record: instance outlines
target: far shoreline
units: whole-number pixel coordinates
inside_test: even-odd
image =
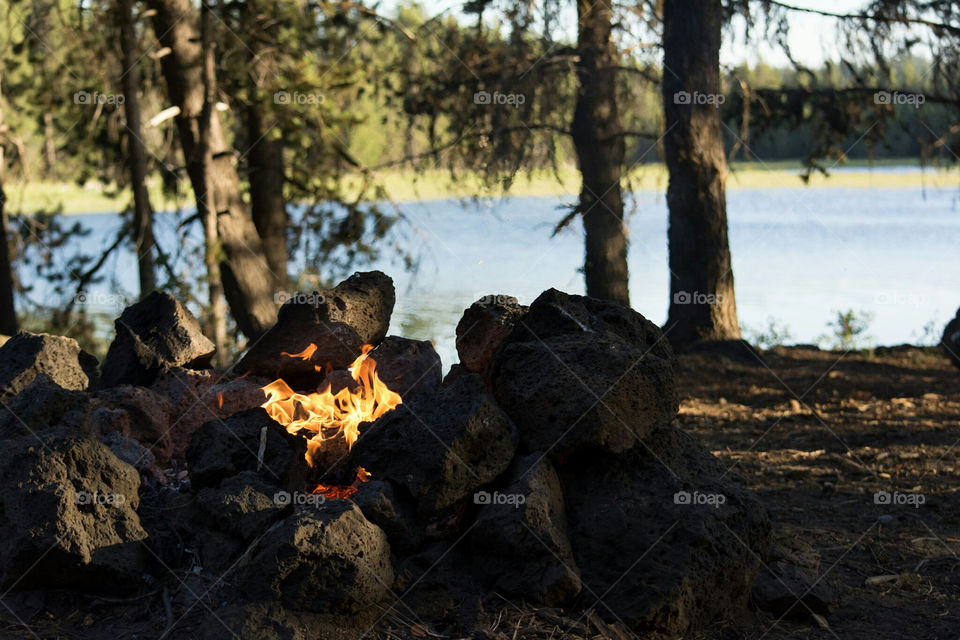
[[[861,161],[848,163],[842,167],[834,167],[831,175],[813,174],[807,184],[800,178],[801,168],[798,162],[780,161],[771,163],[739,162],[731,164],[727,181],[727,191],[767,189],[840,188],[890,189],[895,188],[925,188],[938,189],[960,186],[960,177],[949,169],[934,167],[921,170],[915,159],[877,161],[871,165]],[[579,177],[573,166],[560,171],[559,177],[547,172],[519,175],[508,192],[487,188],[472,174],[452,183],[447,172],[435,170],[419,175],[407,172],[379,173],[379,177],[392,201],[399,204],[444,199],[516,197],[575,197],[579,189]],[[116,213],[129,205],[132,199],[128,189],[121,190],[111,195],[106,187],[37,182],[25,185],[7,184],[8,214],[50,212],[71,215]],[[635,193],[664,193],[667,186],[667,174],[664,165],[650,164],[636,167],[624,181],[625,188]],[[190,198],[166,199],[158,188],[151,188],[151,195],[155,210],[160,212],[194,208]],[[359,182],[347,179],[347,190]]]

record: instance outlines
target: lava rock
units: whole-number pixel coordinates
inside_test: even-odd
[[[390,483],[376,480],[370,480],[360,484],[357,490],[350,498],[358,506],[369,521],[383,529],[387,536],[393,550],[408,553],[418,550],[424,539],[424,529],[416,519],[415,506],[409,497],[402,499]]]
[[[406,400],[418,393],[436,391],[442,384],[442,367],[441,360],[430,341],[419,341],[390,335],[382,341],[368,356],[376,362],[376,371],[380,379],[391,390],[397,393]]]
[[[65,389],[56,383],[46,374],[38,374],[30,384],[0,409],[0,440],[16,438],[43,430],[50,427],[59,426],[81,430],[88,403],[88,395],[84,392]]]
[[[346,501],[334,501],[321,505],[297,510],[262,536],[248,563],[240,569],[236,585],[250,598],[278,600],[291,609],[344,615],[376,616],[375,605],[389,595],[394,579],[389,543],[384,532],[365,518],[358,506]]]
[[[677,410],[672,362],[623,342],[589,335],[585,336],[562,336],[541,341],[518,342],[505,345],[498,355],[498,373],[494,386],[500,405],[519,427],[522,452],[546,451],[554,461],[562,461],[586,445],[615,453],[626,452],[655,430],[669,424]]]
[[[83,350],[73,338],[21,331],[0,347],[0,401],[5,403],[25,389],[38,375],[43,374],[63,389],[78,391],[85,391],[97,383],[97,359]]]
[[[480,494],[481,506],[471,536],[471,544],[476,564],[499,589],[510,595],[549,606],[559,606],[571,601],[581,590],[580,571],[575,562],[568,537],[563,491],[556,473],[544,454],[535,453],[516,460],[509,482],[503,491]]]
[[[960,310],[959,308],[955,316],[945,327],[940,343],[940,347],[944,354],[955,366],[960,367]]]
[[[295,389],[315,388],[329,370],[346,368],[361,354],[362,345],[379,343],[386,334],[395,301],[395,293],[392,280],[380,271],[357,272],[330,291],[294,294],[279,310],[277,323],[253,345],[236,366],[238,372],[283,379]]]
[[[428,516],[438,515],[502,473],[508,468],[517,446],[516,428],[491,397],[479,375],[468,375],[435,393],[416,396],[361,430],[360,435],[351,452],[351,458],[355,465],[362,466],[376,478],[391,481],[406,488],[417,499],[419,513]]]
[[[0,550],[0,584],[22,588],[53,587],[74,587],[97,591],[125,589],[138,583],[143,569],[142,542],[147,536],[136,512],[140,479],[135,468],[118,460],[108,448],[91,438],[79,437],[64,429],[51,429],[39,436],[31,435],[5,442],[0,451],[0,536],[5,541]]]
[[[528,311],[528,307],[520,305],[515,297],[501,295],[488,295],[473,303],[464,313],[456,328],[456,346],[461,366],[468,371],[479,374],[487,380],[490,376],[494,354],[501,343]]]
[[[675,386],[672,350],[657,327],[633,310],[614,303],[580,296],[572,296],[552,289],[543,293],[531,305],[524,319],[503,342],[495,357],[493,384],[498,401],[520,430],[521,451],[546,451],[554,462],[563,461],[584,445],[619,454],[633,448],[638,441],[658,428],[668,425],[676,414],[678,403]]]
[[[639,632],[652,629],[677,636],[719,620],[744,614],[753,582],[770,546],[771,524],[762,506],[751,494],[731,480],[721,462],[675,427],[658,430],[630,453],[617,455],[596,451],[580,456],[574,465],[559,471],[565,491],[571,545],[585,585],[604,597],[599,613],[625,622]]]
[[[279,517],[287,501],[278,497],[276,487],[263,481],[255,472],[247,470],[223,481],[219,488],[205,487],[198,492],[197,501],[202,511],[204,521],[212,523],[219,529],[247,542],[252,541],[270,527]]]
[[[135,386],[123,385],[102,390],[91,394],[88,413],[85,422],[85,428],[92,436],[103,437],[113,432],[140,442],[152,452],[159,464],[166,465],[173,455],[175,444],[171,427],[179,417],[173,405],[165,398],[147,388]]]
[[[395,291],[392,279],[380,271],[356,272],[331,290],[324,292],[318,306],[321,320],[330,323],[342,322],[355,329],[365,344],[377,345],[386,335],[395,303]]]
[[[197,369],[209,368],[215,349],[214,344],[204,336],[197,320],[181,302],[166,292],[154,291],[140,301],[126,308],[115,322],[116,337],[111,344],[102,367],[102,386],[109,387],[125,384],[146,386],[152,384],[161,370],[170,367],[181,367]]]
[[[218,487],[222,481],[243,471],[255,471],[263,481],[286,491],[302,490],[306,474],[306,439],[287,433],[283,427],[270,418],[264,409],[256,408],[240,412],[224,420],[211,420],[194,432],[186,451],[186,455],[192,488]],[[258,469],[258,454],[261,444],[261,432],[266,427],[266,440],[261,468]]]
[[[158,484],[165,482],[162,470],[158,465],[152,452],[135,439],[123,436],[119,432],[115,431],[99,438],[100,442],[109,448],[119,460],[134,467],[141,475],[141,479],[149,479]]]

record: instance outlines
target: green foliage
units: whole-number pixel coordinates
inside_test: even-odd
[[[866,348],[872,339],[865,334],[873,320],[873,313],[850,309],[846,311],[837,311],[835,320],[828,322],[827,326],[831,333],[821,337],[819,341],[827,344],[829,348],[845,351],[851,351]]]
[[[767,318],[765,327],[755,329],[745,325],[741,325],[741,333],[746,336],[746,340],[751,344],[760,349],[767,350],[786,344],[792,337],[788,326],[772,316]]]

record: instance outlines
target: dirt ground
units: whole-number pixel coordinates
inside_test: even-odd
[[[818,592],[825,590],[837,600],[831,612],[819,621],[800,608],[797,617],[782,618],[756,611],[747,620],[727,621],[696,637],[704,640],[814,638],[904,638],[928,640],[960,638],[960,407],[960,373],[937,350],[908,347],[881,348],[872,353],[839,353],[800,348],[779,348],[763,354],[763,363],[747,358],[736,362],[714,356],[683,356],[678,374],[681,390],[680,425],[698,438],[754,490],[768,509],[780,545],[805,548],[819,569]],[[118,602],[65,595],[57,607],[30,594],[7,594],[0,615],[0,638],[101,638],[108,627],[110,638],[154,637],[164,618],[161,585],[152,592]],[[637,637],[625,629],[607,626],[595,616],[523,608],[505,601],[485,603],[478,628],[467,637],[494,640],[610,638],[614,640]],[[409,621],[399,615],[385,615],[370,638],[457,638],[462,636]],[[167,638],[196,638],[191,616]]]

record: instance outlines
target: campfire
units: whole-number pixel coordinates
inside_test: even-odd
[[[324,464],[334,467],[343,462],[359,435],[359,424],[366,422],[373,422],[402,403],[401,396],[388,388],[380,379],[376,369],[376,361],[368,354],[374,349],[373,345],[363,345],[361,354],[348,368],[349,376],[348,380],[338,380],[343,385],[335,391],[329,379],[335,372],[329,363],[314,365],[317,372],[327,373],[325,386],[321,390],[311,393],[297,393],[281,377],[262,388],[268,399],[261,405],[275,421],[284,426],[289,433],[305,437],[307,441],[306,461],[316,475],[323,476],[330,470],[323,468]],[[370,474],[359,466],[355,480],[348,486],[319,484],[311,492],[333,499],[342,499],[354,494],[359,483],[369,480]],[[311,344],[300,353],[292,354],[284,352],[284,356],[309,361],[317,354],[317,344]]]

